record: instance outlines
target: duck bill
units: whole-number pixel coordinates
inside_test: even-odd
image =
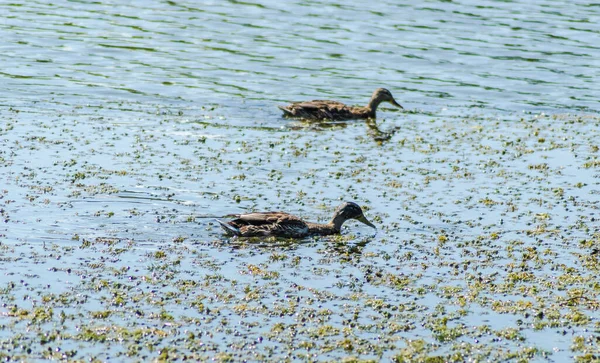
[[[375,229],[377,229],[378,228],[374,225],[369,221],[368,221],[364,215],[359,216],[361,217],[355,218],[359,221]]]
[[[401,109],[405,109],[402,106],[393,99],[389,101],[391,104]]]

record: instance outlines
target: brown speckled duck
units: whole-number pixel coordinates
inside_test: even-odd
[[[356,203],[350,202],[345,202],[337,208],[332,219],[329,223],[325,224],[306,222],[296,216],[283,212],[258,212],[246,214],[236,215],[236,219],[226,222],[216,219],[227,234],[242,237],[270,237],[301,238],[314,235],[318,235],[322,236],[335,234],[339,234],[343,223],[350,219],[355,219],[375,229],[377,227],[367,220],[363,213],[362,209]]]
[[[300,118],[308,120],[338,120],[361,119],[376,118],[376,110],[380,103],[384,102],[388,102],[401,109],[404,109],[400,104],[396,102],[390,91],[384,88],[377,88],[374,92],[367,106],[363,107],[357,106],[348,106],[340,102],[327,100],[317,100],[292,103],[286,106],[277,106],[284,111],[284,116],[289,117]]]

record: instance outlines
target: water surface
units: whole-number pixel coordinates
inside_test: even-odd
[[[0,217],[0,296],[2,300],[1,356],[16,359],[133,360],[337,360],[341,359],[406,360],[586,360],[598,355],[598,208],[600,204],[598,145],[599,7],[591,3],[431,1],[414,4],[303,1],[299,2],[96,2],[74,1],[53,3],[2,4],[0,94]],[[229,214],[257,210],[285,210],[314,221],[327,221],[337,205],[346,199],[358,202],[378,228],[376,236],[368,227],[350,221],[340,237],[287,241],[242,241],[225,238],[213,221]],[[375,122],[310,123],[283,119],[275,105],[296,100],[331,98],[364,105],[375,87],[389,88],[406,110],[382,107]]]

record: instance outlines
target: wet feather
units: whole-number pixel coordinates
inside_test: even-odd
[[[264,237],[268,236],[292,238],[301,238],[313,235],[328,235],[340,233],[342,224],[349,219],[355,219],[371,227],[376,228],[373,224],[366,219],[361,208],[356,203],[350,202],[346,202],[339,206],[336,210],[332,219],[329,223],[323,224],[307,222],[296,216],[283,212],[259,212],[237,215],[235,219],[227,222],[217,220],[227,234],[242,237]]]
[[[317,100],[292,103],[286,106],[278,106],[284,113],[286,117],[300,118],[308,120],[338,120],[361,119],[375,118],[377,108],[381,102],[388,102],[402,109],[403,107],[397,103],[389,90],[382,88],[375,90],[368,105],[364,107],[356,106],[348,106],[338,101],[324,100]]]

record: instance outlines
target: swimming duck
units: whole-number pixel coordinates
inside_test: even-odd
[[[348,106],[340,102],[327,100],[317,100],[292,103],[286,106],[277,106],[284,111],[284,116],[289,117],[300,118],[308,120],[337,120],[360,119],[376,118],[376,110],[380,103],[384,102],[388,102],[401,109],[404,109],[400,104],[396,102],[390,91],[384,88],[377,88],[374,92],[367,106],[363,107],[357,106]]]
[[[283,212],[258,212],[246,214],[236,215],[236,219],[226,222],[216,219],[227,234],[242,237],[265,237],[269,236],[291,238],[301,238],[313,235],[318,235],[322,236],[335,234],[339,234],[343,223],[350,219],[355,219],[375,229],[377,227],[367,220],[363,213],[362,209],[356,203],[350,202],[345,202],[338,207],[335,212],[331,221],[326,224],[322,224],[307,222],[296,216]]]

